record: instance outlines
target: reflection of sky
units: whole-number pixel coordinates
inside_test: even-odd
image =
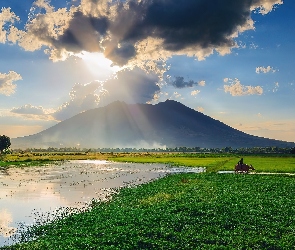
[[[0,212],[0,236],[7,237],[8,237],[14,233],[15,232],[15,228],[10,226],[10,225],[12,221],[12,216],[10,212],[9,212],[5,209],[1,209]]]
[[[0,232],[0,245],[12,243],[12,240],[4,237],[7,232],[12,229],[17,228],[19,223],[31,224],[36,220],[42,220],[46,213],[55,211],[57,208],[69,206],[74,207],[82,206],[93,199],[104,199],[109,192],[109,189],[144,183],[167,174],[169,170],[165,165],[145,164],[117,163],[113,163],[102,161],[72,161],[55,166],[53,165],[49,166],[24,168],[10,168],[6,174],[0,172],[0,225],[5,229]],[[173,172],[177,172],[177,169],[172,169]]]

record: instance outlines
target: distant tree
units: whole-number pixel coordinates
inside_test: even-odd
[[[290,154],[295,154],[295,147],[293,148],[292,148],[290,152],[292,153]]]
[[[228,146],[224,148],[224,152],[228,152],[227,153],[232,151],[232,147]]]
[[[10,138],[8,136],[4,135],[0,135],[0,154],[3,154],[4,150],[8,149],[11,145]]]

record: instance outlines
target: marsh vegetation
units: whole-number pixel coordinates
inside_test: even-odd
[[[200,174],[186,173],[167,176],[158,180],[131,188],[122,188],[119,193],[114,194],[111,201],[93,201],[89,210],[81,213],[66,215],[51,222],[31,227],[22,233],[23,243],[11,246],[2,247],[4,249],[53,249],[57,246],[61,249],[177,249],[291,249],[295,244],[295,231],[294,206],[295,198],[292,191],[295,187],[295,158],[289,155],[266,156],[250,155],[244,156],[244,161],[255,166],[256,174],[216,174],[221,170],[232,170],[241,156],[232,154],[161,154],[139,153],[127,154],[98,154],[99,157],[115,161],[149,163],[156,162],[177,166],[200,167],[205,166],[208,172]],[[57,157],[45,156],[56,161]],[[267,176],[266,172],[274,174]]]

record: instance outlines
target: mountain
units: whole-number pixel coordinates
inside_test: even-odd
[[[33,135],[11,139],[12,148],[27,148],[68,147],[95,148],[157,148],[165,145],[168,147],[178,147],[182,146],[191,147],[219,148],[230,146],[234,148],[245,147],[264,147],[268,146],[289,147],[294,147],[295,143],[281,141],[259,137],[247,134],[230,127],[219,121],[187,107],[180,103],[172,100],[169,100],[155,105],[147,104],[128,104],[117,101],[108,105],[105,107],[89,110],[79,114],[39,133]]]

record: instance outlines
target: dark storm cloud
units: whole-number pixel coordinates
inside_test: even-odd
[[[62,35],[52,42],[55,47],[60,48],[64,48],[69,51],[78,52],[83,50],[90,51],[102,51],[101,44],[103,44],[106,52],[105,55],[115,63],[121,65],[125,64],[132,58],[136,56],[136,51],[135,44],[147,38],[161,39],[162,43],[162,48],[167,51],[175,52],[196,47],[203,48],[217,48],[221,46],[225,46],[230,47],[234,46],[234,42],[230,36],[237,31],[237,26],[244,26],[250,16],[252,0],[217,0],[213,1],[203,0],[157,0],[151,1],[145,0],[141,1],[131,0],[130,1],[111,3],[115,10],[112,15],[100,17],[94,17],[78,12],[74,14],[69,26]]]
[[[121,48],[114,48],[108,53],[106,53],[107,58],[114,62],[116,64],[120,66],[122,66],[126,64],[130,58],[134,57],[136,53],[135,48],[133,45],[129,44],[125,44],[125,45],[119,47]]]
[[[160,38],[164,40],[164,49],[171,51],[177,51],[194,45],[198,45],[204,48],[211,46],[221,46],[225,45],[232,46],[233,42],[228,37],[236,31],[237,26],[245,24],[250,15],[251,0],[217,0],[213,1],[203,0],[166,0],[144,1],[139,2],[134,0],[128,2],[128,9],[119,9],[116,23],[117,25],[115,30],[125,30],[119,28],[124,25],[125,18],[129,16],[132,22],[128,24],[129,28],[123,36],[121,40],[126,41],[135,42],[143,39],[149,36],[156,38]]]
[[[175,80],[170,81],[170,84],[176,88],[180,88],[193,87],[195,85],[199,85],[199,83],[192,80],[186,81],[185,82],[184,77],[178,76],[173,79]]]
[[[40,14],[33,15],[26,25],[25,31],[19,30],[14,27],[9,32],[9,41],[17,43],[27,50],[33,51],[45,46],[49,48],[47,52],[52,60],[63,60],[73,52],[77,53],[82,51],[97,52],[102,52],[116,64],[122,65],[130,62],[134,64],[140,61],[155,60],[164,60],[173,55],[184,55],[195,56],[199,59],[203,59],[216,51],[223,55],[229,53],[231,49],[237,46],[235,39],[239,34],[247,30],[254,29],[254,23],[250,14],[254,9],[265,15],[270,12],[276,4],[282,4],[281,0],[176,0],[128,0],[124,1],[104,0],[82,0],[78,7],[71,6],[69,9],[61,8],[57,10],[46,1],[38,1],[34,5],[45,10]]]
[[[104,17],[97,18],[97,17],[86,16],[79,12],[75,12],[73,17],[70,22],[68,29],[62,34],[64,35],[59,36],[57,40],[53,40],[53,45],[58,48],[64,48],[69,51],[76,52],[84,51],[83,50],[91,52],[97,52],[101,51],[100,42],[101,38],[106,34],[109,24],[109,21]]]

